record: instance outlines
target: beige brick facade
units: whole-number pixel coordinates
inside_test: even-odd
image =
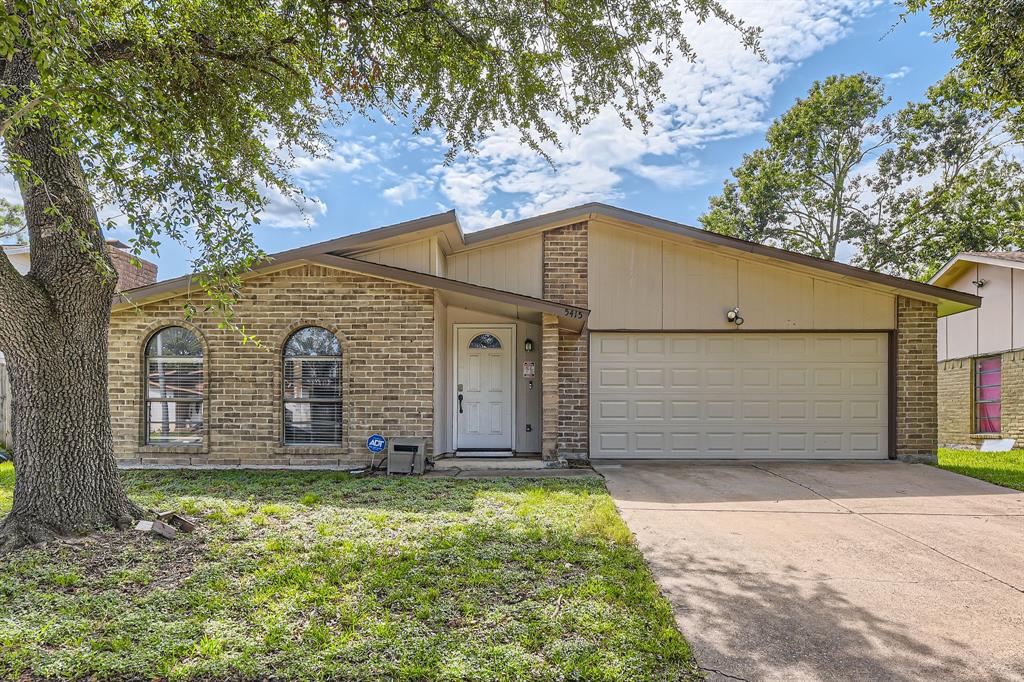
[[[972,389],[971,384],[972,362],[970,358],[965,359],[949,360],[938,363],[937,373],[938,399],[938,445],[943,446],[972,446]]]
[[[559,455],[574,458],[588,457],[589,421],[589,332],[585,329],[582,334],[561,333],[559,338],[558,363],[558,427],[557,450]],[[588,226],[586,221],[544,232],[543,241],[543,290],[545,299],[587,309],[589,304],[588,287]]]
[[[896,454],[898,458],[914,460],[921,459],[930,460],[936,457],[938,420],[937,409],[937,322],[935,304],[908,298],[897,297],[896,364]]]
[[[939,442],[940,446],[976,448],[987,438],[1012,438],[1024,444],[1024,349],[1001,353],[1001,432],[997,434],[975,434],[973,404],[973,382],[974,358],[963,358],[938,362],[938,384]]]
[[[218,329],[218,317],[200,315],[185,325],[198,332],[206,348],[206,445],[193,447],[157,447],[144,445],[143,410],[143,351],[149,336],[163,326],[182,324],[184,296],[118,311],[113,316],[110,334],[110,392],[116,457],[123,462],[172,465],[325,466],[364,465],[367,461],[366,438],[373,433],[426,437],[430,451],[434,411],[434,291],[313,265],[301,266],[247,280],[236,309],[238,321],[264,344],[262,348],[242,344],[238,331]],[[282,345],[293,330],[306,325],[322,326],[334,332],[341,340],[343,355],[344,436],[341,446],[285,446],[282,441]]]
[[[543,318],[542,337],[542,454],[545,459],[557,459],[558,453],[560,384],[559,379],[559,361],[560,333],[558,317],[546,313]]]

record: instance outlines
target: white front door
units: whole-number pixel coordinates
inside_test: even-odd
[[[511,450],[513,446],[513,370],[514,326],[457,326],[455,337],[455,400],[454,407],[456,448],[460,450]]]

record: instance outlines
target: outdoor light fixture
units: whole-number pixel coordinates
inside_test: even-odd
[[[744,319],[740,315],[740,310],[738,306],[726,312],[726,316],[728,321],[733,323],[738,326],[742,325],[744,323]]]
[[[525,341],[524,346],[526,352],[532,352],[533,350],[533,342],[531,339],[527,338]]]

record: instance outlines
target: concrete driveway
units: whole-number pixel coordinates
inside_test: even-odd
[[[631,527],[699,662],[713,680],[1024,680],[1024,494],[923,465],[895,463],[705,463],[631,462],[618,466],[598,465],[625,521]]]

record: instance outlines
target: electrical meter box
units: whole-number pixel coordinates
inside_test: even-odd
[[[409,437],[405,438],[398,437],[389,439],[387,474],[423,474],[425,466],[425,449],[426,439],[421,437]]]

